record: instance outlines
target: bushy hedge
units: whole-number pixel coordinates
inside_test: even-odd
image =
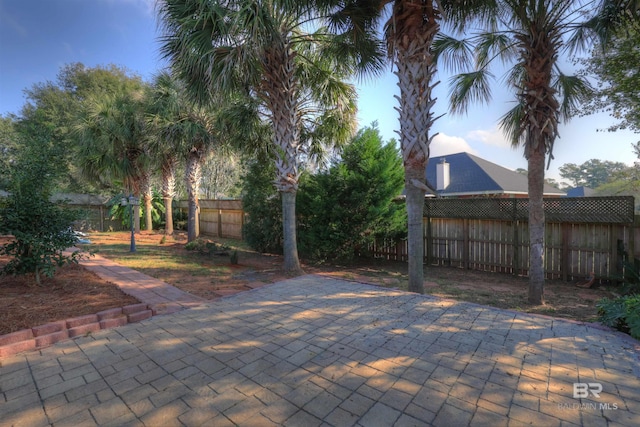
[[[625,266],[626,274],[624,282],[621,288],[625,295],[613,299],[603,298],[595,305],[598,309],[598,320],[605,325],[629,334],[636,339],[640,340],[640,272],[638,268],[638,262],[632,264],[630,263]]]
[[[298,247],[300,254],[304,257],[316,260],[348,260],[365,253],[368,246],[376,237],[397,236],[406,233],[406,217],[403,203],[393,200],[403,192],[404,176],[401,158],[394,141],[384,144],[377,129],[373,127],[361,130],[343,152],[340,160],[336,161],[327,170],[314,174],[305,173],[301,178],[296,202]],[[244,182],[243,207],[248,216],[243,232],[245,240],[257,251],[279,253],[282,249],[281,198],[272,185],[275,174],[273,162],[263,163],[254,160],[249,166]]]
[[[377,128],[365,128],[359,132],[349,145],[343,151],[341,160],[323,172],[305,177],[301,184],[297,203],[299,246],[300,252],[304,256],[319,260],[329,260],[333,259],[350,260],[365,253],[369,244],[377,237],[396,236],[406,232],[404,204],[393,200],[402,193],[404,182],[404,174],[400,155],[394,141],[384,144]]]
[[[247,219],[243,226],[243,238],[251,247],[260,252],[273,253],[282,253],[283,243],[283,236],[281,210],[281,199],[273,184],[275,177],[275,167],[272,160],[268,158],[259,158],[250,161],[247,166],[247,171],[243,179],[243,185],[244,191],[242,197],[243,209],[247,214]]]

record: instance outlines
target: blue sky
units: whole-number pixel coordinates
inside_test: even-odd
[[[148,79],[166,65],[161,61],[157,39],[159,35],[153,0],[0,0],[0,114],[18,113],[25,101],[23,90],[38,82],[53,81],[62,66],[74,62],[81,62],[90,67],[111,64],[121,66]],[[498,120],[510,107],[511,96],[501,91],[497,82],[493,102],[489,105],[473,107],[465,117],[447,114],[435,122],[433,132],[439,132],[431,147],[432,156],[466,151],[511,169],[527,167],[521,151],[512,149],[497,127]],[[559,180],[558,168],[566,163],[580,164],[590,159],[618,161],[632,165],[635,159],[631,146],[640,137],[630,132],[598,132],[613,121],[606,113],[594,116],[573,119],[569,124],[560,126],[560,137],[556,142],[553,160],[546,176]],[[397,89],[395,78],[390,68],[383,76],[357,83],[359,95],[359,124],[364,127],[376,120],[384,139],[397,138],[398,116],[395,109]],[[437,76],[442,82],[437,89],[436,116],[447,112],[447,74]]]

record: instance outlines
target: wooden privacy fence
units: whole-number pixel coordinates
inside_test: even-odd
[[[199,220],[200,233],[206,235],[231,238],[242,239],[242,228],[244,221],[244,213],[241,200],[199,200],[200,211]],[[186,214],[188,210],[188,201],[178,201],[178,208]]]
[[[528,218],[528,199],[479,198],[475,199],[426,199],[425,204],[424,231],[425,249],[424,261],[429,265],[448,265],[464,268],[524,275],[528,275],[529,249]],[[570,280],[588,277],[593,271],[598,279],[616,279],[621,277],[626,259],[630,259],[632,253],[637,259],[640,255],[635,243],[640,236],[639,218],[634,217],[634,198],[626,197],[552,198],[544,200],[546,222],[545,233],[545,270],[547,278]],[[396,260],[407,260],[407,241],[377,242],[372,248],[373,255]]]

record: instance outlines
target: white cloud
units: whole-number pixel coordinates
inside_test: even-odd
[[[467,142],[464,138],[454,136],[450,136],[440,132],[433,140],[430,145],[430,156],[434,157],[462,152],[466,152],[477,155],[477,153]]]
[[[484,144],[505,148],[511,147],[511,143],[505,137],[501,130],[496,127],[489,130],[482,129],[476,130],[471,131],[466,134],[466,137],[471,140],[480,142]]]

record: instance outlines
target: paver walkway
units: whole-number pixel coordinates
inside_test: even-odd
[[[134,297],[153,308],[154,312],[168,313],[183,309],[197,306],[208,301],[204,299],[183,291],[162,281],[126,267],[121,266],[114,262],[98,255],[81,260],[81,264],[98,275],[102,278],[115,284],[125,293]]]
[[[640,426],[640,369],[635,339],[588,325],[401,292],[309,274],[169,314],[63,342],[37,352],[26,353],[0,361],[0,425],[5,426],[128,426],[232,426],[482,426]]]

